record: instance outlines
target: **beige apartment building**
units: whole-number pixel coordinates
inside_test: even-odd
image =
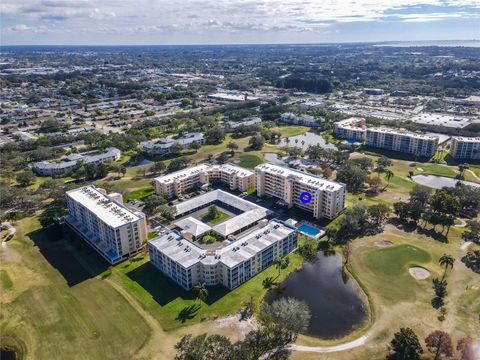
[[[65,218],[67,224],[108,261],[114,264],[126,259],[140,250],[147,237],[147,227],[145,215],[141,212],[132,210],[124,205],[120,194],[111,194],[107,195],[105,191],[92,185],[90,185],[67,191],[66,195],[68,214]]]
[[[231,164],[214,165],[202,164],[159,177],[155,178],[155,186],[157,194],[169,197],[177,197],[187,190],[199,184],[207,184],[216,181],[226,184],[232,190],[246,191],[251,188],[255,187],[255,173],[247,169]]]
[[[309,174],[281,166],[270,164],[262,164],[255,167],[257,196],[269,196],[281,199],[284,203],[290,207],[295,206],[312,213],[316,219],[322,218],[333,219],[346,208],[346,188],[344,184],[331,181]]]
[[[480,160],[480,137],[453,137],[450,148],[450,154],[453,158],[458,159],[463,159],[467,160],[469,159],[476,160]]]
[[[354,117],[343,120],[334,123],[334,127],[333,131],[335,135],[341,138],[356,141],[361,142],[365,141],[366,137],[366,123],[364,118],[357,118]]]

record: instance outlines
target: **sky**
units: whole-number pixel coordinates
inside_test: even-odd
[[[480,39],[480,0],[253,0],[43,0],[0,0],[1,17],[0,21],[1,33],[0,43],[5,45],[24,44],[90,45],[167,44],[205,44],[304,43],[358,42]]]

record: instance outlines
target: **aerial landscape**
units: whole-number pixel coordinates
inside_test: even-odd
[[[0,54],[0,360],[100,359],[252,360],[257,359],[443,359],[480,360],[480,40],[480,3],[476,1],[265,1],[171,2],[161,1],[40,0],[2,1],[2,11]]]

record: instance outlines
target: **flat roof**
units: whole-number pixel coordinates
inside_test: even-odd
[[[257,228],[240,238],[225,247],[217,248],[216,250],[204,249],[185,239],[182,235],[175,231],[170,231],[150,241],[149,244],[154,247],[159,251],[180,264],[187,269],[199,262],[205,265],[214,265],[221,262],[231,269],[242,262],[251,258],[264,249],[296,232],[294,228],[287,226],[281,222],[275,219],[264,225]]]
[[[452,138],[458,141],[465,142],[480,143],[480,137],[465,137],[457,136]]]
[[[162,183],[168,183],[175,180],[190,177],[206,171],[221,171],[226,172],[231,174],[235,173],[241,177],[246,177],[254,175],[254,172],[244,168],[235,165],[230,163],[226,163],[228,164],[217,165],[201,164],[193,167],[189,167],[166,175],[155,178],[155,181]]]
[[[271,211],[258,205],[222,190],[217,189],[180,203],[175,206],[176,214],[178,216],[190,211],[207,205],[215,201],[219,201],[242,211],[242,213],[212,227],[213,230],[225,237],[262,219],[269,215]]]
[[[471,123],[472,123],[472,119],[465,117],[456,116],[447,114],[431,113],[424,112],[412,117],[412,121],[416,123],[424,124],[429,125],[450,127],[455,128],[461,128],[465,127]]]
[[[92,212],[102,221],[113,228],[116,228],[120,226],[140,220],[143,216],[139,216],[140,213],[134,212],[121,203],[114,200],[100,191],[94,185],[90,185],[74,189],[66,192],[66,195]]]
[[[405,130],[389,128],[385,127],[370,127],[372,128],[367,128],[367,132],[369,131],[380,132],[384,133],[397,135],[414,137],[416,138],[428,140],[437,140],[440,138],[437,136],[426,134],[420,134]]]
[[[266,171],[264,172],[272,173],[278,176],[286,178],[289,177],[294,177],[296,181],[301,182],[302,184],[316,188],[320,190],[337,190],[345,186],[343,184],[321,178],[312,174],[305,173],[297,170],[274,164],[267,163],[269,164],[261,164],[255,167],[255,170]]]

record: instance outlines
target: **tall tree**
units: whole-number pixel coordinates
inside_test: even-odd
[[[429,351],[434,354],[434,359],[437,360],[444,356],[449,357],[453,355],[453,349],[452,342],[451,338],[448,333],[440,330],[435,330],[426,337],[425,342]]]
[[[208,297],[208,290],[205,285],[204,283],[198,283],[193,289],[197,300],[205,302]]]
[[[445,268],[444,273],[442,279],[444,279],[445,278],[448,267],[453,268],[454,263],[455,259],[450,255],[444,254],[440,257],[439,262],[439,264]]]
[[[475,346],[473,338],[472,338],[468,336],[463,338],[462,338],[457,342],[457,346],[456,349],[460,354],[460,360],[474,360],[478,359],[477,354],[475,354],[475,351],[474,346]]]
[[[394,337],[391,342],[391,352],[387,358],[391,360],[420,360],[423,350],[420,343],[418,338],[414,331],[410,328],[402,328],[394,334]]]

